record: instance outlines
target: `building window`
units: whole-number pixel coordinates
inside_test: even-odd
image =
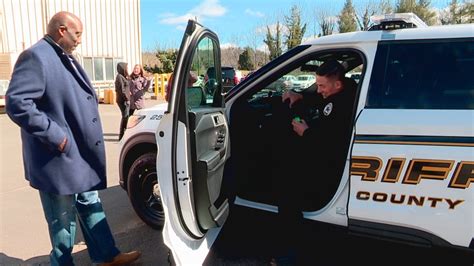
[[[104,59],[102,58],[94,58],[94,80],[97,81],[103,81],[104,79]]]
[[[108,80],[114,80],[114,67],[113,58],[105,58],[105,72],[106,74],[105,79]]]
[[[117,63],[123,59],[116,58],[106,57],[108,58],[100,57],[83,57],[83,66],[85,71],[89,78],[93,81],[112,81],[115,79],[116,71],[116,67]]]
[[[93,75],[93,63],[92,58],[88,57],[84,57],[86,58],[83,58],[83,66],[85,71],[89,78],[90,79],[92,80],[94,76]]]

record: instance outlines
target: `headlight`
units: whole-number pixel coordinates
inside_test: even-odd
[[[146,116],[144,115],[131,115],[128,119],[127,125],[126,129],[132,128],[139,124]]]

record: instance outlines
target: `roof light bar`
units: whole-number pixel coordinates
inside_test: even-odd
[[[374,25],[368,29],[369,31],[378,30],[393,30],[407,28],[419,28],[428,27],[418,16],[413,13],[397,13],[393,14],[377,15],[371,17],[370,19]]]

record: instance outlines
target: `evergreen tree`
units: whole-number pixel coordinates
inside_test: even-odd
[[[267,31],[266,36],[264,40],[264,42],[267,46],[269,51],[269,59],[272,60],[282,54],[282,50],[281,31],[281,27],[279,22],[277,22],[275,31],[275,35],[273,35],[271,30],[269,26],[267,26]]]
[[[395,7],[395,13],[402,13],[415,12],[417,4],[416,5],[416,0],[398,0],[398,1]]]
[[[428,25],[432,25],[436,23],[436,15],[435,11],[431,10],[431,0],[419,0],[417,3],[416,0],[399,0],[396,6],[395,13],[404,13],[411,12],[415,14],[423,21]]]
[[[252,61],[253,56],[253,52],[251,48],[250,47],[246,47],[242,53],[239,56],[238,65],[239,63],[239,69],[244,70],[253,70],[254,68],[254,64]]]
[[[285,43],[287,47],[288,51],[294,47],[298,46],[301,42],[306,30],[306,24],[305,22],[303,26],[301,20],[301,12],[298,6],[294,5],[291,9],[291,15],[289,16],[285,16],[285,26],[286,26],[288,30],[288,34],[286,37]]]
[[[356,16],[355,10],[352,4],[352,0],[346,0],[346,1],[342,10],[339,16],[339,31],[340,33],[349,32],[357,31]]]
[[[158,51],[156,55],[161,63],[162,64],[161,69],[162,73],[169,73],[173,72],[177,57],[178,51],[177,49],[167,49],[169,50],[162,51]]]
[[[436,13],[435,11],[431,9],[431,1],[429,0],[418,0],[414,14],[415,13],[422,20],[428,25],[434,25],[436,22]]]

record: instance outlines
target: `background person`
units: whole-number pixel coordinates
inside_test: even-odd
[[[117,248],[105,216],[97,190],[106,188],[105,146],[98,108],[98,100],[92,85],[83,69],[71,54],[81,42],[83,26],[79,18],[71,13],[62,11],[52,16],[47,26],[47,35],[20,55],[15,65],[10,84],[6,94],[6,110],[9,116],[21,129],[25,175],[31,186],[39,191],[42,206],[48,226],[52,248],[50,255],[51,265],[73,265],[72,251],[75,240],[76,226],[76,215],[80,224],[91,260],[94,264],[120,265],[134,261],[140,256],[140,252],[121,253]]]
[[[169,98],[171,94],[171,87],[172,89],[174,75],[171,73],[166,87],[165,90],[165,99],[168,103],[169,102]],[[192,71],[190,71],[189,74],[187,84],[187,88],[193,88],[193,84],[198,80],[198,76]],[[197,96],[195,92],[192,92],[193,95],[189,95],[189,92],[188,95],[188,101],[192,101],[194,103],[188,103],[192,105],[200,104],[202,98],[200,98],[197,101],[198,97],[204,97],[204,95],[198,95]],[[202,91],[203,90],[199,91],[202,92]]]
[[[130,92],[131,94],[130,113],[131,116],[135,110],[145,108],[145,94],[151,84],[151,80],[146,79],[143,74],[143,69],[140,64],[136,64],[130,76]]]
[[[128,64],[124,62],[117,63],[117,75],[115,80],[116,102],[120,108],[121,114],[121,118],[119,136],[119,140],[121,140],[125,131],[130,111],[130,86],[128,78]]]

